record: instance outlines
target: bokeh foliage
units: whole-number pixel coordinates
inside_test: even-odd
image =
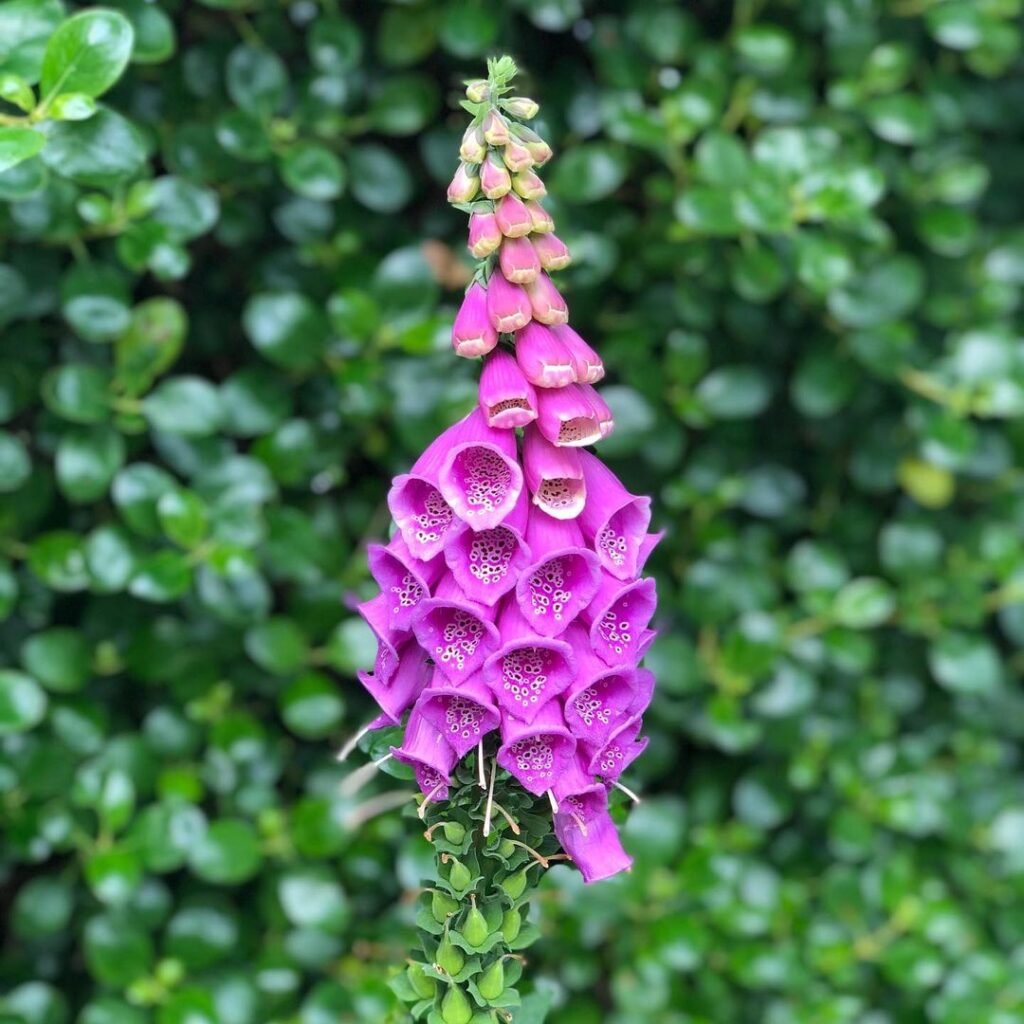
[[[557,153],[548,182],[561,231],[578,259],[565,275],[574,323],[604,353],[618,429],[602,451],[636,490],[653,492],[669,536],[657,554],[663,636],[649,659],[661,684],[649,721],[653,744],[629,781],[649,794],[626,828],[637,870],[585,893],[568,868],[553,868],[536,908],[545,938],[531,950],[531,975],[555,994],[559,1023],[1008,1024],[1024,1021],[1024,707],[1020,687],[1024,642],[1024,352],[1019,335],[1024,264],[1024,106],[1020,0],[541,0],[381,3],[115,0],[101,32],[83,61],[81,24],[59,0],[3,0],[0,4],[0,864],[5,924],[0,984],[2,1024],[329,1024],[382,1021],[393,1011],[385,976],[402,958],[430,848],[396,812],[366,822],[366,800],[397,785],[384,778],[356,797],[342,796],[331,749],[370,714],[352,674],[370,655],[344,598],[366,590],[363,544],[384,531],[386,480],[472,401],[474,368],[451,357],[446,335],[466,271],[462,218],[443,203],[462,121],[453,99],[495,50],[516,56]]]

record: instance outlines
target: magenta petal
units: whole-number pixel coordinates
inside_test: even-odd
[[[538,391],[538,411],[537,426],[541,434],[552,444],[557,446],[582,447],[596,443],[602,436],[598,415],[583,386],[573,384],[554,389],[549,388]]]
[[[408,720],[401,747],[391,747],[391,752],[397,760],[410,766],[414,769],[418,785],[423,793],[435,800],[447,799],[451,772],[457,762],[456,753],[447,742],[443,734],[415,709]]]
[[[497,349],[487,357],[481,375],[479,387],[479,405],[489,427],[504,429],[523,427],[537,418],[537,400],[534,388],[526,378],[513,356],[503,349]]]
[[[564,711],[566,723],[572,733],[589,746],[599,748],[609,739],[614,729],[628,717],[630,710],[637,701],[639,683],[636,677],[637,673],[630,669],[607,669],[596,677],[581,679],[566,696]]]
[[[552,699],[566,690],[575,679],[576,663],[572,648],[563,641],[535,636],[513,602],[504,609],[499,622],[501,646],[484,664],[483,677],[503,711],[529,722],[534,720]]]
[[[413,625],[415,636],[422,647],[434,661],[438,669],[454,683],[467,679],[481,668],[486,657],[497,648],[499,641],[498,631],[490,619],[492,612],[462,597],[453,582],[449,588],[444,579],[438,589],[438,596],[421,603],[420,612]]]
[[[639,659],[640,644],[656,608],[656,591],[654,579],[646,578],[625,584],[603,573],[601,584],[597,594],[582,614],[583,620],[590,624],[590,638],[593,649],[607,665],[614,667],[635,664]]]
[[[409,642],[402,649],[394,670],[388,677],[362,672],[357,673],[358,679],[378,704],[391,724],[397,724],[406,710],[413,704],[430,679],[432,672],[425,654],[415,643]]]
[[[398,630],[410,630],[413,616],[420,601],[430,596],[431,591],[444,569],[443,560],[438,557],[430,561],[423,561],[414,557],[402,537],[398,536],[386,546],[373,544],[368,547],[368,561],[371,573],[388,602],[391,625]]]
[[[569,350],[553,329],[532,321],[515,335],[515,357],[528,381],[540,388],[561,388],[577,381],[575,362]]]
[[[459,759],[476,746],[483,736],[497,728],[500,721],[500,716],[489,691],[477,675],[455,687],[445,683],[443,675],[420,695],[417,706],[420,713],[443,734]]]
[[[581,383],[593,384],[601,380],[605,373],[602,360],[595,351],[569,324],[552,326],[552,333],[568,352],[574,367],[576,380]]]
[[[462,591],[472,601],[491,606],[514,587],[531,561],[531,552],[524,539],[527,504],[525,491],[522,491],[516,506],[501,525],[488,530],[475,531],[465,524],[450,538],[445,547],[444,557],[448,567]]]
[[[357,606],[356,610],[367,623],[377,638],[378,648],[373,673],[385,684],[389,682],[398,665],[398,649],[408,638],[408,631],[395,628],[392,621],[389,599],[384,595],[380,594],[374,598]]]
[[[575,754],[555,781],[552,790],[557,800],[561,801],[564,797],[590,790],[598,783],[588,769],[590,757],[578,744]],[[606,788],[601,785],[602,791]]]
[[[478,283],[473,283],[468,290],[453,323],[452,334],[452,344],[456,354],[465,357],[475,357],[484,355],[494,349],[498,342],[498,334],[489,317],[487,306],[487,291]]]
[[[535,507],[530,513],[527,529],[527,540],[533,561],[520,575],[516,588],[516,599],[522,614],[535,632],[547,637],[559,636],[590,601],[597,590],[600,580],[599,562],[595,554],[584,547],[582,535],[574,520],[558,521]]]
[[[580,870],[587,884],[597,882],[629,869],[633,862],[622,846],[617,830],[607,810],[607,797],[603,787],[596,786],[585,792],[568,797],[562,803],[554,818],[555,832],[563,848]]]
[[[632,702],[627,710],[628,716],[642,715],[647,709],[652,699],[656,681],[654,673],[645,668],[640,668],[635,671],[634,678],[634,693]]]
[[[501,271],[496,269],[488,280],[486,292],[487,296],[487,311],[489,320],[494,329],[500,333],[512,332],[526,326],[532,317],[530,299],[523,287],[506,280]]]
[[[615,475],[599,459],[587,452],[580,452],[580,460],[588,496],[586,504],[579,517],[579,522],[585,536],[592,542],[604,568],[622,581],[632,579],[638,575],[641,565],[641,552],[647,541],[647,533],[650,523],[650,498],[635,496],[628,492]]]
[[[527,723],[512,717],[505,717],[501,727],[503,743],[497,754],[497,763],[512,774],[531,794],[540,795],[552,788],[555,781],[569,766],[574,756],[576,742],[566,728],[556,702],[549,702],[532,723]]]
[[[641,716],[636,716],[626,720],[616,728],[606,742],[592,758],[588,766],[590,772],[610,781],[617,779],[647,747],[649,741],[647,737],[640,738],[639,733],[643,725]]]
[[[547,441],[536,428],[536,424],[531,424],[524,430],[523,447],[523,464],[526,483],[533,497],[533,504],[555,518],[564,520],[576,518],[585,509],[586,489],[579,452],[572,448],[559,448]]]
[[[387,499],[391,514],[412,554],[419,559],[430,560],[442,551],[446,534],[455,520],[454,512],[440,491],[430,479],[409,473],[395,477]]]

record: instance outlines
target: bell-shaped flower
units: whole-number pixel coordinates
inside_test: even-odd
[[[520,574],[516,588],[516,599],[522,614],[535,632],[546,637],[558,637],[590,602],[597,590],[600,580],[599,562],[594,552],[587,548],[578,525],[574,521],[555,519],[537,506],[530,510],[526,533],[532,561]]]
[[[477,196],[480,184],[479,172],[476,166],[461,162],[447,190],[447,202],[455,204],[462,204],[470,202]]]
[[[414,557],[400,533],[388,545],[372,544],[368,546],[368,561],[371,574],[380,588],[390,615],[390,624],[394,630],[409,630],[419,603],[430,595],[444,569],[444,561],[439,557],[426,561]]]
[[[466,163],[475,165],[482,163],[487,154],[487,147],[481,127],[475,124],[471,124],[464,133],[459,150],[460,159]]]
[[[451,773],[457,761],[456,753],[439,730],[420,713],[414,710],[407,723],[401,746],[390,748],[395,759],[413,768],[419,788],[429,801],[447,800]]]
[[[592,543],[604,569],[621,580],[631,580],[637,576],[642,565],[641,551],[646,541],[651,515],[649,497],[634,495],[628,492],[612,471],[591,453],[581,452],[580,458],[590,499],[580,515],[580,525],[585,537]]]
[[[597,785],[560,799],[559,809],[554,816],[555,833],[562,847],[579,869],[586,884],[597,882],[629,869],[633,862],[622,846],[618,832],[607,810],[607,792],[603,786]]]
[[[603,363],[596,351],[568,324],[553,326],[551,330],[557,339],[564,345],[570,356],[575,370],[575,379],[581,383],[593,384],[601,380],[605,374]]]
[[[536,132],[524,125],[515,125],[514,134],[528,149],[536,166],[542,166],[552,157],[552,151],[550,147]]]
[[[547,233],[554,230],[554,221],[551,216],[537,200],[530,200],[525,203],[525,208],[530,219],[532,231],[541,234]]]
[[[534,161],[529,149],[514,136],[504,148],[503,154],[504,162],[510,171],[515,172],[531,168]]]
[[[501,247],[499,261],[502,273],[508,281],[518,284],[528,284],[536,280],[541,268],[541,264],[533,245],[527,237],[512,239],[507,239]]]
[[[398,655],[396,665],[388,678],[381,676],[378,672],[370,673],[358,671],[357,678],[381,708],[388,724],[397,725],[405,711],[412,706],[429,682],[433,671],[423,650],[411,639],[404,644]]]
[[[547,273],[540,273],[533,282],[525,286],[533,318],[541,323],[550,325],[567,323],[568,318],[568,310],[565,300],[555,287]]]
[[[498,728],[500,716],[489,691],[483,684],[478,673],[454,687],[441,674],[436,674],[433,683],[421,692],[415,710],[442,734],[460,761],[488,733]]]
[[[507,121],[497,110],[491,109],[484,118],[482,125],[482,129],[485,140],[491,146],[499,147],[507,144],[510,140],[509,125]]]
[[[531,231],[537,230],[535,226],[536,218],[528,205],[514,193],[510,193],[495,203],[495,219],[503,235],[511,238],[527,236]]]
[[[537,397],[533,386],[528,380],[514,357],[504,349],[497,349],[487,357],[481,375],[478,393],[480,408],[488,425],[494,428],[507,429],[524,426],[537,418]]]
[[[609,666],[618,667],[636,664],[645,632],[656,609],[656,587],[652,578],[639,579],[625,583],[603,572],[598,592],[582,614],[582,621],[588,624],[592,649]]]
[[[526,491],[522,490],[514,508],[500,525],[490,529],[477,531],[464,524],[447,542],[444,551],[444,559],[452,575],[467,598],[474,602],[490,607],[514,587],[531,560],[530,551],[525,540],[528,504]]]
[[[481,411],[477,408],[445,434],[449,439],[449,448],[438,470],[437,477],[440,492],[457,517],[475,530],[491,529],[500,524],[516,505],[523,486],[523,474],[518,462],[516,438],[513,431],[489,427]]]
[[[511,184],[516,193],[526,200],[538,200],[544,197],[547,193],[546,187],[540,177],[531,169],[523,169],[512,175]]]
[[[436,596],[422,602],[413,629],[417,641],[442,673],[455,685],[478,672],[487,657],[499,646],[499,633],[492,620],[493,610],[468,600],[452,577],[444,577],[438,585]]]
[[[372,631],[377,641],[377,650],[373,672],[382,685],[388,685],[397,668],[399,659],[399,650],[409,638],[408,630],[398,628],[393,622],[389,597],[379,593],[375,598],[357,605],[356,610]]]
[[[516,333],[515,346],[516,358],[528,381],[540,388],[562,388],[576,381],[576,367],[572,355],[553,329],[536,322],[532,322]]]
[[[614,419],[610,408],[595,388],[589,384],[580,384],[579,386],[589,402],[597,420],[601,438],[603,439],[609,436],[614,430]]]
[[[580,460],[580,452],[573,448],[557,447],[546,440],[534,424],[530,424],[524,431],[523,444],[523,465],[526,482],[532,496],[532,503],[556,519],[572,519],[578,516],[585,507],[587,493]]]
[[[491,151],[480,167],[480,189],[486,197],[493,200],[498,199],[509,193],[512,187],[512,177],[498,153]]]
[[[467,291],[453,324],[452,333],[452,346],[457,355],[470,358],[482,356],[494,349],[498,342],[498,332],[491,322],[488,312],[488,293],[479,282],[474,282]]]
[[[489,277],[486,291],[488,316],[491,324],[498,332],[505,333],[514,331],[526,326],[531,320],[531,301],[523,287],[509,282],[498,268]]]
[[[498,250],[502,243],[503,235],[493,212],[488,211],[471,214],[469,225],[469,237],[468,246],[471,254],[478,259],[485,258]]]
[[[621,775],[646,748],[649,742],[648,738],[639,736],[643,723],[640,714],[627,719],[616,727],[608,739],[593,755],[588,765],[589,771],[607,781],[616,781]]]
[[[551,789],[557,779],[570,764],[575,754],[576,742],[564,724],[557,702],[551,701],[545,706],[531,723],[509,716],[504,718],[501,728],[502,744],[497,755],[497,763],[512,774],[530,793],[539,796]]]
[[[536,427],[551,444],[562,447],[581,447],[593,444],[602,438],[598,413],[583,386],[573,383],[565,387],[556,389],[542,389],[538,391],[538,415]]]
[[[541,267],[548,272],[561,270],[570,265],[572,258],[568,248],[554,233],[538,234],[532,241]]]
[[[528,721],[533,721],[549,702],[562,693],[571,685],[576,671],[575,657],[570,646],[561,640],[537,636],[531,630],[515,602],[509,602],[504,606],[498,621],[501,645],[484,663],[483,676],[502,711]]]

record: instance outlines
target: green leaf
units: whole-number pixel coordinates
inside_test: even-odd
[[[267,671],[279,675],[291,675],[305,664],[309,651],[308,641],[296,623],[288,618],[275,617],[250,628],[245,636],[245,648],[250,658]]]
[[[322,311],[304,295],[292,292],[258,293],[249,300],[243,312],[243,324],[250,341],[259,352],[271,362],[290,369],[306,369],[311,367],[321,355],[327,340],[328,325]]]
[[[0,737],[30,730],[41,722],[46,713],[47,699],[44,691],[30,676],[18,671],[7,669],[0,669]]]
[[[214,433],[221,423],[222,413],[218,392],[215,386],[205,379],[194,376],[181,376],[167,379],[159,384],[143,401],[143,411],[151,427],[167,433],[191,437],[203,437]]]
[[[76,121],[85,120],[93,116],[98,108],[95,100],[90,96],[81,92],[66,92],[55,96],[48,104],[47,111],[50,117],[59,121]]]
[[[110,413],[109,374],[102,368],[86,364],[67,364],[50,370],[44,378],[41,391],[44,402],[49,409],[61,418],[78,423],[96,423],[107,419]]]
[[[945,634],[930,645],[928,653],[928,663],[932,673],[938,683],[951,692],[972,695],[994,694],[1001,686],[1003,681],[1003,669],[998,651],[990,641],[980,635],[956,631]]]
[[[105,107],[101,107],[94,116],[85,121],[56,123],[51,125],[45,148],[42,153],[42,160],[54,173],[84,185],[100,188],[110,188],[131,178],[140,172],[146,161],[146,150],[143,135],[134,124],[122,116]]]
[[[24,112],[29,112],[33,110],[36,102],[34,93],[30,85],[22,76],[9,72],[0,72],[0,99],[6,101]]]
[[[409,201],[413,192],[412,178],[405,164],[389,150],[381,146],[371,144],[354,147],[349,154],[352,193],[357,202],[375,213],[393,213],[404,207]]]
[[[232,50],[228,58],[226,70],[226,84],[231,99],[242,109],[260,118],[265,118],[273,114],[283,100],[287,86],[287,74],[284,64],[276,54],[266,49],[244,44]]]
[[[32,468],[30,457],[22,441],[10,432],[0,430],[0,493],[8,493],[18,490],[30,476]]]
[[[202,880],[213,884],[227,886],[240,884],[250,878],[259,869],[262,858],[257,834],[250,824],[240,819],[224,819],[212,823],[206,831],[189,849],[188,862],[191,871]]]
[[[590,143],[570,150],[555,164],[551,180],[551,189],[568,202],[587,203],[596,202],[613,194],[625,180],[629,165],[625,151],[619,147],[595,143]]]
[[[298,194],[314,200],[326,201],[338,198],[343,193],[345,182],[345,168],[339,158],[326,147],[316,143],[299,143],[288,150],[281,160],[281,175],[286,184]]]
[[[183,348],[188,328],[187,314],[178,300],[162,297],[155,297],[143,301],[132,310],[127,328],[115,343],[116,376],[119,383],[127,394],[136,395],[146,391],[157,377],[173,365]]]
[[[132,595],[140,600],[153,603],[167,603],[182,597],[192,585],[192,570],[186,557],[178,552],[165,549],[139,561],[129,582],[128,589]]]
[[[762,372],[754,366],[737,365],[715,369],[703,379],[697,389],[697,395],[710,415],[718,419],[746,419],[757,415],[765,409],[771,398],[771,386]]]
[[[877,578],[862,577],[852,580],[844,585],[835,596],[831,612],[838,624],[854,629],[870,629],[881,625],[888,621],[897,606],[890,587],[885,581]]]
[[[64,21],[51,36],[45,50],[41,72],[41,91],[45,101],[59,93],[81,93],[94,98],[103,94],[120,78],[130,58],[135,33],[128,20],[118,12],[106,9],[94,9],[80,12]]]
[[[158,499],[156,507],[160,525],[168,539],[186,549],[193,548],[203,540],[206,535],[208,523],[206,508],[200,497],[193,492],[182,488],[165,491]]]
[[[0,69],[23,77],[33,83],[38,81],[45,48],[49,39],[64,15],[64,7],[60,0],[8,0],[0,5]]]
[[[39,153],[43,148],[45,141],[43,135],[31,128],[0,126],[0,172],[4,172]]]
[[[107,342],[128,328],[130,316],[130,300],[128,283],[123,273],[113,266],[98,262],[73,265],[61,282],[61,309],[70,326],[85,340],[92,342]]]
[[[154,957],[153,946],[149,936],[139,923],[122,913],[116,914],[111,912],[93,916],[86,924],[84,930],[84,947],[85,961],[90,973],[103,984],[121,989],[125,988],[148,972]]]
[[[59,530],[38,535],[29,547],[28,564],[32,571],[44,584],[59,592],[73,592],[86,589],[89,582],[81,537],[71,531]]]
[[[918,304],[924,291],[926,281],[920,265],[910,256],[898,255],[883,260],[853,279],[845,286],[830,294],[828,303],[831,313],[846,326],[861,328],[872,327],[896,320],[910,312]]]
[[[81,633],[69,627],[57,627],[34,634],[21,647],[21,662],[27,672],[53,692],[73,692],[82,688],[91,676],[92,653],[89,644]]]
[[[61,490],[70,501],[81,504],[95,501],[106,493],[115,475],[124,463],[125,447],[123,436],[111,427],[101,425],[76,430],[62,437],[57,450],[55,464],[57,480]]]
[[[305,739],[322,739],[335,734],[344,716],[345,705],[337,685],[325,675],[317,672],[308,672],[298,677],[282,691],[279,700],[279,708],[283,721],[292,732]]]

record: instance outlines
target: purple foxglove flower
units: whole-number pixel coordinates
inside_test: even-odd
[[[374,674],[383,686],[388,684],[395,674],[399,661],[399,650],[409,638],[408,630],[396,629],[393,625],[389,599],[383,594],[378,594],[375,598],[357,605],[356,610],[374,633],[378,645],[374,668]]]
[[[530,218],[532,231],[541,234],[547,233],[554,230],[554,220],[538,201],[533,200],[525,203],[525,208]]]
[[[414,641],[408,641],[402,648],[395,667],[389,679],[382,677],[376,671],[372,674],[361,671],[357,673],[358,679],[381,708],[386,719],[386,724],[397,725],[405,711],[412,706],[431,678],[432,670],[425,654]]]
[[[489,691],[483,684],[478,674],[463,682],[456,688],[447,683],[442,674],[438,674],[431,685],[422,691],[416,705],[416,711],[442,734],[460,761],[488,733],[498,728],[500,716]]]
[[[510,139],[508,122],[500,113],[492,109],[485,117],[482,125],[483,135],[489,145],[498,147],[506,145]]]
[[[505,110],[514,117],[524,120],[534,119],[539,111],[539,106],[533,99],[526,97],[510,97],[501,101],[501,103]]]
[[[544,324],[565,324],[568,319],[568,310],[564,299],[555,287],[548,275],[544,273],[540,273],[535,281],[525,286],[532,312],[532,318]]]
[[[468,246],[472,255],[478,259],[482,259],[497,251],[501,245],[503,236],[494,212],[472,213],[469,223],[469,239]]]
[[[368,561],[371,573],[388,603],[391,627],[396,630],[409,630],[419,602],[428,597],[444,569],[444,562],[439,556],[427,562],[414,557],[402,537],[398,535],[387,545],[373,544],[368,547]]]
[[[638,737],[643,724],[641,715],[636,715],[617,726],[607,741],[592,757],[587,768],[592,774],[599,775],[606,781],[614,781],[627,769],[646,748],[649,741],[647,737]]]
[[[467,291],[453,324],[452,335],[452,344],[457,355],[470,358],[484,355],[494,349],[498,342],[498,334],[489,317],[487,307],[488,291],[475,281]]]
[[[515,172],[531,168],[534,162],[533,158],[528,148],[516,138],[512,138],[504,148],[503,155],[505,165],[510,171]]]
[[[538,200],[546,196],[547,190],[541,178],[531,169],[515,172],[511,179],[512,188],[525,200]]]
[[[557,800],[589,789],[594,786],[599,784],[588,768],[591,756],[577,744],[576,752],[563,771],[555,781],[552,791]]]
[[[515,506],[523,486],[523,475],[517,459],[516,437],[513,431],[489,427],[480,409],[475,409],[444,435],[448,438],[449,449],[438,471],[438,489],[458,518],[467,523],[476,531],[496,528]]]
[[[447,199],[449,203],[467,203],[473,200],[478,193],[480,182],[479,175],[475,167],[466,163],[461,163],[447,189]]]
[[[416,639],[442,673],[455,684],[470,677],[482,667],[484,661],[499,645],[499,633],[492,620],[493,611],[471,601],[464,596],[454,579],[445,576],[438,585],[436,596],[421,603],[413,628]]]
[[[638,660],[639,647],[656,608],[656,592],[654,579],[647,578],[625,583],[603,572],[601,584],[596,595],[581,615],[582,620],[589,625],[592,648],[607,665],[614,667],[635,664]]]
[[[586,489],[579,454],[575,449],[555,446],[546,440],[536,427],[535,423],[525,429],[523,443],[523,464],[526,483],[533,497],[533,504],[556,519],[572,519],[578,516],[585,507]]]
[[[641,549],[645,542],[650,522],[650,498],[629,493],[615,475],[597,457],[581,451],[580,456],[588,493],[591,497],[580,516],[580,525],[585,537],[592,542],[604,568],[619,579],[628,581],[639,574]]]
[[[513,193],[509,193],[495,204],[495,215],[496,221],[503,235],[511,238],[527,236],[532,230],[536,230],[534,216],[528,205]]]
[[[499,619],[501,647],[484,662],[483,677],[503,712],[530,722],[534,721],[549,702],[567,689],[572,684],[576,668],[575,658],[570,646],[561,640],[535,636],[513,601],[504,607]]]
[[[512,239],[507,239],[501,247],[499,259],[502,273],[508,281],[518,284],[528,284],[534,282],[540,272],[541,265],[533,246],[527,237]]]
[[[488,425],[494,428],[506,429],[524,426],[537,418],[537,399],[535,390],[520,368],[515,358],[505,350],[497,349],[486,358],[481,375],[479,389],[479,404]]]
[[[597,882],[629,869],[633,862],[623,848],[616,828],[607,810],[607,793],[603,786],[593,786],[583,791],[566,797],[560,801],[559,811],[553,816],[556,835],[563,848],[579,869],[586,884]]]
[[[516,358],[528,381],[541,388],[560,388],[576,382],[576,371],[574,361],[568,349],[558,337],[554,330],[536,322],[532,322],[516,334],[515,347]]]
[[[590,404],[596,417],[602,439],[607,437],[614,431],[614,419],[610,408],[594,387],[589,384],[579,384]]]
[[[538,234],[532,241],[542,268],[546,271],[555,271],[563,269],[571,264],[572,258],[568,248],[554,233]]]
[[[456,753],[448,743],[444,735],[421,714],[414,711],[407,723],[401,747],[391,747],[391,752],[397,760],[412,767],[421,792],[430,799],[435,801],[447,799],[451,772],[457,762]]]
[[[575,370],[576,380],[581,383],[593,384],[601,380],[605,374],[603,363],[594,349],[569,325],[555,325],[551,330],[560,342],[565,346],[571,357]]]
[[[478,125],[472,124],[464,132],[459,151],[461,160],[469,164],[481,164],[487,156],[487,148],[482,130]]]
[[[480,187],[486,197],[493,200],[498,199],[509,193],[512,188],[512,179],[500,156],[492,151],[481,165],[480,170]]]
[[[490,529],[476,531],[464,524],[445,545],[444,558],[455,580],[468,599],[491,608],[506,593],[512,589],[530,561],[530,551],[525,541],[528,503],[525,488],[521,493],[515,507],[500,525]]]
[[[597,414],[583,386],[574,384],[558,389],[543,389],[538,392],[538,417],[536,425],[542,435],[552,444],[562,447],[581,447],[590,445],[601,439],[601,430]]]
[[[552,157],[552,151],[549,145],[531,129],[524,125],[515,125],[515,135],[529,150],[536,166],[542,166]]]
[[[526,326],[531,320],[531,300],[522,287],[508,282],[499,270],[495,270],[490,276],[486,290],[488,315],[491,324],[499,333],[511,332]]]
[[[497,754],[497,763],[512,774],[530,793],[539,796],[551,789],[555,782],[571,763],[575,752],[576,742],[565,726],[557,702],[551,701],[542,709],[531,724],[509,716],[503,720],[501,730],[503,743]]]
[[[526,537],[533,561],[520,575],[516,588],[516,599],[522,614],[535,632],[546,637],[560,636],[596,594],[600,579],[599,563],[595,554],[586,548],[581,531],[575,521],[555,519],[535,506],[530,512],[527,526]]]

